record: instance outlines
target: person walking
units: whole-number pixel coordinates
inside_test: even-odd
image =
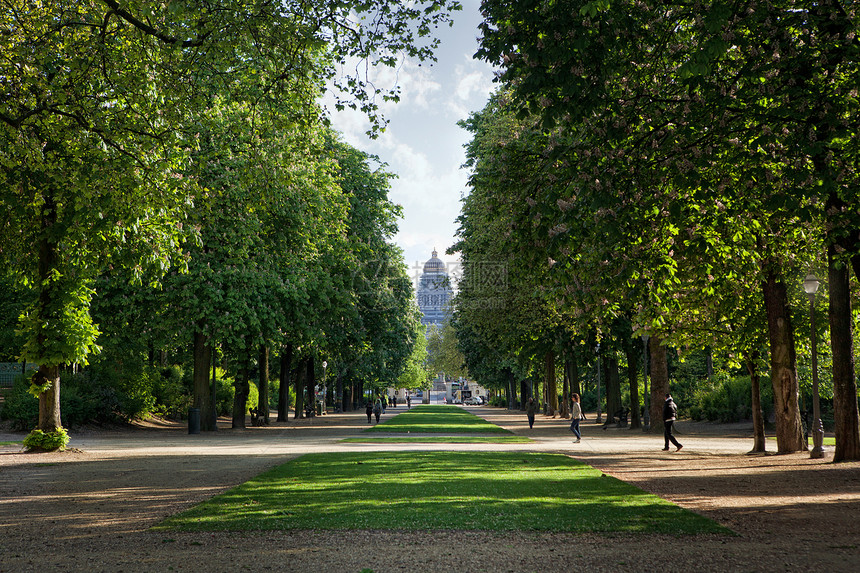
[[[574,392],[571,397],[572,401],[571,416],[571,423],[570,430],[576,435],[576,439],[574,443],[581,443],[580,420],[583,418],[580,403],[580,396]]]
[[[408,409],[411,409],[411,395],[407,395],[407,399],[406,397]]]
[[[676,439],[673,435],[673,425],[677,415],[677,407],[672,398],[671,394],[667,393],[663,408],[664,430],[664,446],[663,451],[668,451],[670,442],[676,446],[676,451],[680,451],[683,447]]]
[[[526,412],[529,424],[530,429],[532,429],[534,424],[537,405],[534,401],[533,397],[530,397],[526,405]]]
[[[370,400],[368,399],[366,403],[366,411],[367,419],[368,423],[371,423],[371,417],[373,413],[373,406]]]
[[[382,406],[380,400],[377,400],[374,405],[372,411],[375,417],[376,423],[379,423],[380,420],[380,416],[382,412]]]

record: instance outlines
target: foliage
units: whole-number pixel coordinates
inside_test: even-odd
[[[39,429],[32,430],[23,441],[23,445],[27,451],[51,451],[64,450],[70,439],[68,434],[64,428],[60,427],[56,431],[48,432],[44,432]]]
[[[455,328],[447,318],[440,326],[435,325],[429,326],[427,343],[428,359],[428,368],[431,373],[444,372],[446,376],[455,378],[462,377],[468,377],[468,372],[465,366],[465,359],[458,347],[457,334]]]
[[[860,223],[857,194],[859,143],[855,118],[860,105],[851,87],[858,85],[856,5],[783,2],[743,5],[674,2],[600,3],[576,0],[536,4],[485,0],[479,56],[501,66],[500,114],[482,114],[469,121],[476,136],[470,147],[475,173],[471,183],[481,197],[463,215],[478,218],[509,204],[500,225],[508,244],[528,257],[549,259],[547,304],[561,310],[561,321],[574,332],[626,315],[636,331],[647,331],[673,345],[711,346],[715,353],[754,363],[765,341],[763,323],[770,326],[773,378],[786,405],[776,411],[782,449],[796,449],[796,393],[792,336],[779,328],[787,319],[764,322],[763,293],[772,317],[791,314],[779,292],[811,270],[820,274],[826,250],[830,281],[834,398],[843,412],[842,456],[858,457],[856,387],[851,366],[849,293],[846,265],[850,258],[855,274],[860,273]],[[790,302],[798,289],[788,289]]]
[[[24,430],[32,428],[38,421],[38,401],[29,393],[30,381],[22,377],[16,377],[11,390],[6,396],[0,414],[0,418],[11,421],[14,429],[19,430]]]
[[[134,419],[144,418],[151,414],[178,417],[186,412],[189,402],[188,393],[179,376],[178,369],[171,368],[145,371],[134,375],[98,366],[79,374],[61,373],[61,396],[62,422],[65,427],[73,428],[88,424],[124,423]],[[11,420],[16,429],[32,428],[38,420],[38,401],[28,392],[29,382],[19,378],[6,398],[1,414],[3,419]]]
[[[231,415],[233,408],[235,392],[235,379],[226,375],[222,369],[218,368],[216,371],[216,411],[218,416],[227,416]],[[249,382],[249,393],[246,408],[257,408],[259,404],[259,390],[255,383]]]
[[[431,373],[427,366],[427,359],[428,355],[427,346],[427,340],[425,336],[425,327],[419,324],[420,334],[416,336],[412,351],[404,366],[403,371],[400,375],[397,381],[397,386],[401,388],[416,389],[429,389],[431,386]]]
[[[397,88],[381,89],[360,73],[336,75],[348,62],[395,67],[401,54],[423,61],[432,59],[437,43],[432,28],[448,23],[460,4],[452,0],[356,2],[255,3],[226,0],[213,9],[209,2],[164,3],[83,1],[21,4],[0,14],[0,28],[8,31],[0,48],[0,77],[4,77],[4,97],[0,102],[0,221],[4,241],[0,248],[0,262],[34,294],[22,315],[23,357],[44,367],[39,426],[48,429],[59,425],[60,414],[46,398],[59,364],[84,364],[98,349],[99,330],[90,310],[97,278],[108,269],[135,281],[158,282],[171,268],[180,273],[188,265],[190,245],[198,244],[200,226],[187,218],[215,204],[211,196],[226,192],[260,194],[266,187],[314,190],[319,178],[307,177],[306,166],[324,163],[287,154],[260,134],[276,132],[284,138],[302,140],[321,125],[317,101],[325,84],[335,87],[337,107],[358,107],[371,118],[374,131],[384,127],[376,99],[398,100]],[[231,337],[234,348],[255,347],[262,337],[279,335],[275,298],[302,299],[318,285],[288,284],[255,258],[235,269],[221,269],[220,277],[238,288],[227,292],[204,280],[197,290],[216,299],[203,298],[203,306],[216,307],[222,295],[263,303],[223,320],[229,337],[231,322],[247,331]],[[276,217],[255,216],[254,202],[246,200],[226,204],[239,220],[249,214],[249,236],[280,228]],[[235,150],[222,136],[215,148],[226,151],[222,165],[206,139],[213,125],[230,128],[229,122],[218,123],[220,112],[234,113]],[[260,249],[261,242],[245,242],[234,250],[234,262],[243,260],[241,251],[290,255],[290,249]],[[299,201],[284,201],[278,214],[289,213]],[[304,268],[282,260],[282,269]],[[294,224],[284,230],[300,240]],[[312,204],[321,195],[307,192]],[[231,299],[230,309],[243,307]]]
[[[493,407],[503,407],[503,408],[508,406],[508,402],[505,396],[499,395],[494,395],[490,400],[489,405]]]
[[[739,377],[733,378],[725,374],[717,374],[712,384],[701,383],[689,397],[690,403],[685,409],[689,416],[695,420],[704,420],[728,423],[751,419],[751,402],[750,381],[749,377]],[[772,396],[772,388],[768,377],[762,377],[761,381],[762,395],[762,404],[765,419],[768,419],[773,408]]]
[[[665,533],[675,535],[706,533],[730,534],[729,530],[708,519],[674,505],[564,455],[518,452],[374,452],[371,456],[366,453],[307,454],[155,526],[155,530],[208,531],[245,531],[307,529],[336,529],[453,530]]]

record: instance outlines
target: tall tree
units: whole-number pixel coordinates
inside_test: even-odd
[[[400,52],[421,59],[433,58],[432,27],[449,21],[450,11],[460,8],[456,2],[444,0],[405,5],[393,0],[372,3],[332,2],[294,3],[266,2],[251,4],[235,1],[154,4],[140,1],[88,0],[71,2],[19,3],[1,13],[0,28],[7,31],[0,53],[0,77],[5,78],[0,106],[0,137],[3,214],[0,224],[5,240],[0,257],[39,293],[21,323],[27,337],[22,354],[41,366],[31,389],[40,396],[40,429],[50,432],[60,429],[58,365],[84,361],[96,348],[97,330],[89,315],[93,278],[112,260],[139,271],[149,264],[163,273],[178,254],[185,230],[181,225],[194,182],[179,176],[193,144],[182,130],[191,111],[207,107],[214,93],[231,100],[276,101],[287,98],[313,108],[318,85],[333,75],[335,64],[350,58],[394,66]],[[338,104],[357,106],[377,119],[377,96],[396,99],[396,92],[383,93],[358,76],[335,82],[348,93]]]

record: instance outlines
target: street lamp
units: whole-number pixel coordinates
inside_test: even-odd
[[[803,281],[803,287],[810,300],[810,312],[812,359],[813,399],[813,418],[812,422],[813,448],[810,454],[810,458],[820,458],[824,457],[823,443],[823,426],[821,421],[820,412],[818,380],[817,371],[817,350],[815,320],[815,305],[816,293],[819,287],[820,282],[814,274],[808,274]]]

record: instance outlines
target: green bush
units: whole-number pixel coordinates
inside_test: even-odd
[[[507,408],[508,404],[507,398],[503,395],[496,395],[491,398],[489,406],[502,407]]]
[[[219,368],[216,372],[216,409],[219,416],[228,416],[232,415],[234,397],[235,393],[234,379],[219,377],[224,374]],[[249,382],[249,394],[245,409],[257,408],[258,404],[259,396],[257,385],[253,382]]]
[[[29,380],[19,375],[15,379],[10,393],[6,397],[2,410],[0,410],[0,419],[11,421],[13,429],[21,431],[33,428],[38,424],[38,399],[32,396],[28,391],[30,384]]]
[[[189,391],[183,381],[183,371],[178,365],[159,369],[158,374],[152,382],[152,391],[154,398],[153,414],[164,417],[178,419],[185,415],[191,405],[192,399]]]
[[[696,420],[716,421],[726,423],[747,420],[752,417],[751,383],[749,376],[737,377],[733,378],[726,373],[717,373],[711,383],[704,382],[695,390],[688,411],[690,417]],[[769,377],[762,376],[760,382],[762,408],[764,412],[765,420],[769,418],[773,408],[772,389]]]
[[[90,423],[119,423],[147,415],[152,409],[154,400],[147,386],[148,380],[143,380],[137,387],[131,380],[113,381],[106,376],[104,371],[86,371],[78,374],[61,373],[60,390],[60,408],[62,424],[68,428]],[[11,421],[14,429],[23,430],[35,427],[38,422],[38,399],[28,393],[29,381],[19,378],[14,384],[11,392],[7,397],[2,412],[2,418]]]
[[[62,427],[53,432],[47,432],[37,429],[33,430],[23,441],[23,446],[29,451],[51,451],[64,450],[70,439],[65,429]]]

